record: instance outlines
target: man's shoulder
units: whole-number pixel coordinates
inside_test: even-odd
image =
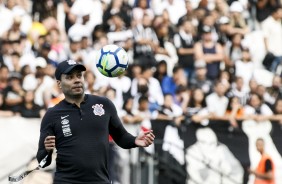
[[[90,102],[98,103],[99,102],[109,102],[110,101],[107,97],[95,95],[89,94],[87,96],[87,100]]]

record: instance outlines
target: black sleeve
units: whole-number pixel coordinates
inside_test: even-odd
[[[136,137],[127,132],[125,128],[123,126],[121,122],[119,117],[118,117],[116,109],[113,103],[111,102],[109,102],[110,106],[111,118],[110,117],[109,128],[109,132],[112,137],[117,144],[121,147],[125,149],[128,149],[133,148],[138,146],[135,143],[135,141]]]
[[[267,172],[272,170],[272,165],[270,159],[267,159],[265,165],[265,172]]]
[[[51,118],[50,110],[48,111],[47,111],[42,120],[40,129],[40,133],[38,149],[37,154],[36,156],[39,163],[48,153],[45,148],[44,142],[45,138],[49,135],[54,135],[53,130]],[[47,159],[47,163],[43,166],[45,167],[51,164],[51,156]]]

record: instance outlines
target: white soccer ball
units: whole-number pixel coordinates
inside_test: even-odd
[[[96,66],[99,72],[105,76],[110,77],[117,77],[123,74],[127,68],[128,66],[129,59],[127,54],[125,50],[122,48],[116,45],[107,45],[100,49],[97,55],[96,62]]]

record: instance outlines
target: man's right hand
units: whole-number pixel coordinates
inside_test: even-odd
[[[52,151],[55,147],[55,136],[47,136],[45,139],[44,143],[45,147],[45,148],[47,151],[48,152]]]

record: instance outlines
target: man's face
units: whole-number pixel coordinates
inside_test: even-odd
[[[65,95],[66,96],[75,97],[80,96],[84,94],[84,78],[81,70],[75,69],[68,74],[63,74],[61,75],[61,79],[62,80],[58,81],[58,84],[62,90]]]

